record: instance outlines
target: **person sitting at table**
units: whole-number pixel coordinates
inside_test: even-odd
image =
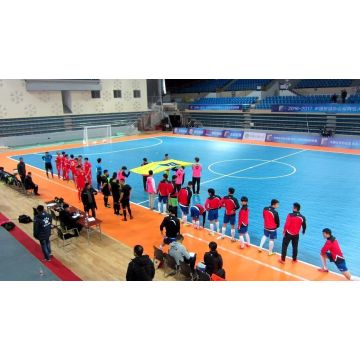
[[[34,194],[38,196],[41,195],[38,192],[38,185],[35,184],[32,179],[32,175],[31,172],[28,172],[27,175],[24,180],[24,186],[26,190],[34,190]]]
[[[84,188],[81,194],[81,198],[84,206],[84,210],[87,214],[91,209],[91,216],[95,218],[96,214],[95,209],[97,209],[97,208],[96,202],[94,194],[96,196],[97,192],[89,183],[86,183]]]
[[[189,264],[192,271],[194,271],[195,264],[196,260],[196,254],[194,253],[189,253],[183,244],[184,237],[180,234],[178,234],[175,241],[171,242],[169,246],[169,250],[168,254],[174,258],[177,265],[179,266],[181,261]]]
[[[69,205],[65,203],[65,205],[64,203],[61,212],[60,210],[59,216],[60,224],[68,229],[72,229],[76,228],[78,231],[79,234],[83,226],[82,225],[78,223],[78,218],[73,218],[73,215],[71,214]],[[77,234],[76,232],[76,236],[78,236]]]

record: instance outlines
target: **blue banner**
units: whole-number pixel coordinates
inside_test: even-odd
[[[239,131],[225,130],[223,133],[223,137],[226,138],[239,139],[243,139],[244,131]]]
[[[204,136],[205,132],[205,129],[197,128],[190,128],[188,129],[188,133],[189,135],[200,136]]]
[[[327,103],[325,104],[305,104],[283,105],[272,105],[271,110],[273,112],[305,112],[314,113],[318,112],[325,113],[360,113],[360,104],[337,104]]]
[[[321,137],[319,136],[314,136],[303,134],[305,135],[295,134],[276,134],[268,133],[266,136],[266,142],[286,143],[291,144],[308,145],[319,146],[321,141]]]
[[[236,105],[218,104],[210,104],[208,105],[189,105],[189,110],[242,110],[242,105]]]
[[[180,134],[187,135],[188,133],[188,128],[174,128],[173,131],[175,134]]]
[[[321,146],[331,147],[336,148],[360,149],[360,139],[349,138],[345,137],[325,137],[321,139]]]
[[[204,134],[205,136],[214,137],[223,137],[224,131],[225,130],[216,130],[208,129],[206,130],[205,130]]]

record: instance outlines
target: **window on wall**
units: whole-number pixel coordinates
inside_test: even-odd
[[[139,90],[134,90],[133,93],[133,97],[136,98],[140,98],[141,96],[141,91]]]
[[[122,97],[121,90],[114,90],[113,93],[114,98],[121,98]]]
[[[96,90],[92,90],[94,91],[91,91],[91,98],[98,98],[102,97],[100,95],[100,91]]]

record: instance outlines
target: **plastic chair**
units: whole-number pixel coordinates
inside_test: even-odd
[[[185,279],[186,280],[193,280],[193,276],[192,271],[189,264],[184,262],[180,261],[179,268],[179,274],[183,276]]]
[[[177,275],[179,267],[178,266],[175,260],[171,255],[164,253],[164,262],[166,269],[168,269],[173,270],[167,273],[164,268],[165,277],[167,277],[173,275]]]
[[[159,262],[159,266],[156,268],[161,268],[164,263],[164,259],[165,255],[163,251],[159,248],[155,246],[153,246],[154,252],[153,262],[157,261]]]

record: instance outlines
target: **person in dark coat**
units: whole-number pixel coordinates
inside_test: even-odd
[[[22,183],[24,184],[24,182],[26,175],[26,166],[24,161],[22,157],[19,158],[19,163],[17,165],[17,170],[20,177]]]
[[[210,251],[205,253],[204,256],[204,262],[206,267],[205,270],[210,276],[214,273],[217,274],[219,273],[219,270],[221,270],[223,266],[223,261],[221,256],[217,251],[217,246],[216,242],[211,242],[209,243],[209,247]]]
[[[26,190],[34,190],[34,194],[38,196],[41,195],[38,192],[38,185],[35,184],[32,179],[32,175],[29,171],[23,182]]]
[[[82,225],[77,222],[78,221],[77,219],[72,217],[72,213],[71,215],[69,204],[64,203],[62,209],[59,214],[59,218],[60,224],[68,229],[72,229],[76,228],[80,234],[81,228],[82,230]]]
[[[113,204],[114,214],[117,215],[121,215],[120,212],[120,192],[121,192],[120,188],[120,184],[118,179],[117,178],[117,174],[118,173],[114,172],[110,182],[111,191],[113,199]]]
[[[91,216],[95,218],[96,217],[96,213],[95,209],[97,209],[96,201],[94,195],[97,195],[97,191],[88,183],[86,183],[84,188],[81,194],[81,199],[83,203],[84,207],[84,211],[88,214],[91,209]]]
[[[135,258],[129,263],[126,275],[126,281],[152,281],[154,277],[155,273],[155,268],[153,263],[148,255],[143,255],[143,247],[140,245],[136,245],[134,248],[134,254]]]
[[[51,261],[50,257],[52,256],[51,252],[51,248],[50,241],[52,218],[49,214],[44,211],[44,206],[40,205],[36,207],[37,213],[34,218],[33,227],[33,237],[39,240],[44,257],[44,261]]]
[[[108,198],[111,194],[110,191],[109,178],[109,174],[108,170],[104,170],[103,174],[101,177],[101,191],[104,197],[104,206],[108,208],[111,206],[108,203]]]

